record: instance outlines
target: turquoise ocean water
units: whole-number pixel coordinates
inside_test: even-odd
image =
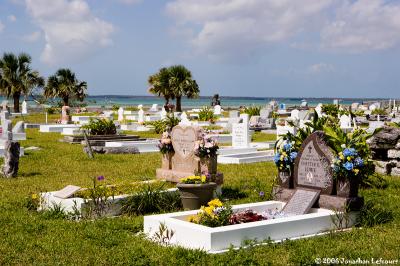
[[[224,107],[235,107],[256,105],[259,106],[264,106],[273,99],[279,103],[284,103],[288,106],[300,106],[302,100],[306,100],[310,106],[315,106],[319,103],[327,104],[329,103],[333,103],[334,98],[279,98],[265,97],[261,98],[241,97],[228,97],[220,96],[221,104]],[[160,105],[164,105],[164,99],[152,96],[126,96],[110,95],[108,96],[89,96],[85,99],[89,106],[110,106],[114,105],[127,106],[136,106],[140,104],[148,106],[156,103]],[[211,96],[203,96],[196,99],[182,99],[182,106],[187,108],[190,107],[196,107],[209,106],[212,98]],[[357,98],[349,99],[343,99],[337,98],[342,105],[349,105],[354,102],[360,103],[373,101],[386,100],[388,99]],[[171,101],[171,103],[175,103],[175,101]]]

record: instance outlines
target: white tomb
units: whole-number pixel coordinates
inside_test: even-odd
[[[342,116],[341,115],[339,120],[340,124],[340,127],[343,131],[348,132],[353,130],[351,123],[351,119],[350,116],[348,116],[344,114]]]
[[[28,114],[28,109],[27,102],[24,100],[21,105],[22,107],[22,112],[20,113],[24,114]]]
[[[124,120],[124,108],[122,107],[121,106],[118,110],[118,121],[121,122]]]
[[[138,123],[142,124],[143,122],[144,124],[144,112],[141,108],[138,112]]]
[[[214,115],[221,115],[221,106],[219,105],[215,105],[214,108]]]
[[[158,104],[153,104],[149,110],[151,112],[157,112],[158,110]]]

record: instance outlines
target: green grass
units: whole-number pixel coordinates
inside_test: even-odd
[[[155,178],[155,169],[160,166],[160,155],[156,153],[133,155],[97,155],[94,160],[89,160],[82,150],[82,146],[58,142],[60,134],[40,133],[36,130],[27,130],[28,140],[21,143],[24,147],[37,146],[43,150],[27,152],[20,162],[19,178],[14,179],[0,179],[0,265],[52,265],[57,264],[72,265],[112,265],[116,264],[131,265],[261,265],[312,264],[317,257],[340,258],[371,258],[398,259],[400,252],[400,179],[388,177],[389,185],[385,190],[373,189],[361,191],[366,199],[373,199],[389,210],[393,210],[394,218],[392,222],[370,228],[356,229],[349,232],[329,235],[296,241],[289,241],[282,244],[271,244],[233,251],[218,255],[208,255],[201,251],[193,251],[175,247],[162,247],[146,240],[139,233],[143,227],[143,217],[138,216],[75,222],[47,217],[27,210],[24,205],[27,196],[32,192],[57,190],[69,184],[81,186],[90,186],[92,176],[104,175],[108,183],[123,183]],[[218,170],[224,173],[226,187],[237,188],[246,193],[247,197],[231,201],[232,204],[239,203],[261,201],[258,195],[260,191],[269,191],[276,172],[274,165],[270,162],[241,165],[220,165]],[[144,136],[150,133],[138,133]]]
[[[255,142],[259,142],[276,141],[276,134],[270,134],[259,132],[254,132],[253,136],[252,137],[252,141]]]

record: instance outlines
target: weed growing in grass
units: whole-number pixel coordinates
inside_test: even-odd
[[[170,244],[171,240],[175,233],[173,230],[168,229],[168,227],[164,224],[166,223],[160,223],[158,231],[151,237],[152,240],[159,244],[164,246],[168,246]]]
[[[357,222],[357,226],[369,227],[390,222],[394,219],[393,212],[375,201],[370,200],[365,203],[360,212]]]
[[[147,184],[140,189],[138,193],[129,197],[123,201],[121,209],[122,213],[130,215],[143,215],[151,213],[173,212],[182,209],[180,196],[178,192],[168,192],[164,191],[165,184],[161,184],[155,187]]]

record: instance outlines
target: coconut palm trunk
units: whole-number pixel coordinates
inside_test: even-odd
[[[176,99],[176,111],[178,112],[182,112],[181,104],[181,100],[182,96],[177,96]]]
[[[17,92],[13,94],[14,111],[15,113],[19,113],[20,111],[20,99],[21,93]]]

